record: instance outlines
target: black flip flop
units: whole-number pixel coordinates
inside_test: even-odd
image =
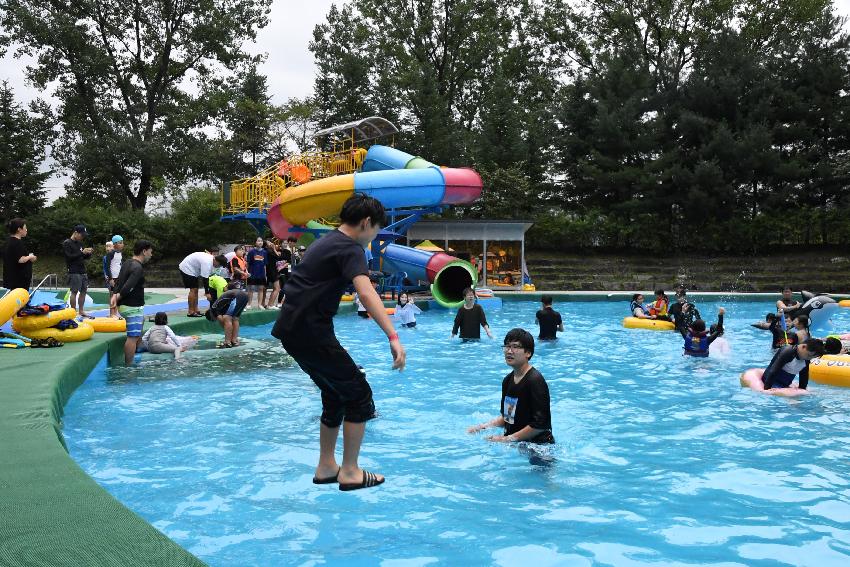
[[[339,468],[337,472],[333,477],[328,477],[320,479],[316,477],[312,479],[313,484],[321,485],[328,484],[333,484],[338,482]]]
[[[363,470],[363,480],[359,483],[339,483],[339,491],[349,491],[374,487],[384,483],[386,479],[379,480],[375,474],[365,470]]]

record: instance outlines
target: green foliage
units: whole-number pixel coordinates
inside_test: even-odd
[[[45,199],[44,182],[51,175],[50,171],[40,172],[41,165],[45,158],[45,146],[51,142],[53,137],[50,107],[40,101],[34,101],[26,111],[16,102],[11,88],[5,80],[0,87],[0,214],[3,218],[24,217],[32,214],[43,207]]]
[[[63,129],[56,155],[60,165],[74,171],[74,182],[68,193],[119,207],[144,208],[149,196],[168,185],[179,185],[191,176],[192,155],[204,142],[200,131],[211,120],[205,103],[185,87],[188,79],[212,80],[224,71],[236,71],[247,58],[242,45],[255,38],[257,29],[266,25],[270,0],[206,0],[178,3],[167,0],[155,0],[146,3],[91,0],[46,3],[38,0],[0,0],[0,45],[17,44],[19,53],[35,56],[37,62],[28,69],[28,77],[42,90],[50,83],[57,83],[55,94],[59,101],[58,117]]]

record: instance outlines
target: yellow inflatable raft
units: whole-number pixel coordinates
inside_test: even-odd
[[[22,288],[18,288],[11,291],[0,299],[0,325],[5,324],[19,310],[24,307],[29,300],[29,295],[28,291]]]
[[[81,342],[91,339],[94,333],[94,328],[90,325],[84,322],[80,322],[77,328],[73,329],[61,330],[57,328],[50,328],[34,330],[26,333],[27,336],[32,339],[40,339],[53,338],[62,342]]]
[[[627,317],[623,319],[623,327],[630,329],[644,329],[660,331],[666,331],[675,330],[675,326],[673,322],[661,320],[649,319],[643,319],[635,317]]]
[[[809,376],[812,381],[822,384],[843,387],[850,387],[850,355],[826,355],[811,360],[809,368]]]
[[[850,299],[839,300],[838,305],[841,307],[850,308]]]
[[[14,317],[12,323],[13,329],[17,332],[29,336],[31,331],[53,327],[61,321],[75,318],[77,314],[75,309],[70,307],[61,310],[51,311],[42,315],[31,315],[23,317]]]
[[[126,332],[126,320],[109,317],[99,317],[84,321],[93,328],[95,332],[108,332],[112,333],[119,332]]]

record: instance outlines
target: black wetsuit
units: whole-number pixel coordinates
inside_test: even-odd
[[[669,309],[668,314],[673,320],[677,330],[686,332],[694,321],[701,318],[699,311],[693,303],[688,303],[689,309],[685,313],[682,308],[684,303],[675,302]]]
[[[678,329],[685,340],[684,349],[684,355],[699,357],[707,357],[709,354],[709,347],[717,338],[723,334],[723,315],[719,313],[714,332],[710,333],[703,332],[698,334],[694,334],[688,329]]]
[[[799,388],[806,390],[809,378],[809,361],[798,358],[797,353],[797,346],[784,346],[774,356],[770,363],[763,373],[762,379],[765,389],[778,388],[786,388],[791,385],[795,375],[799,374]]]

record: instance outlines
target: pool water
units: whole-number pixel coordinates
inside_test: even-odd
[[[506,302],[502,308],[487,311],[496,339],[464,344],[449,338],[454,313],[441,310],[420,314],[418,328],[399,330],[409,355],[405,372],[392,372],[388,345],[375,324],[350,315],[335,320],[339,339],[367,371],[380,417],[369,424],[361,458],[362,466],[388,476],[382,487],[348,493],[310,483],[318,453],[319,391],[268,335],[270,327],[242,328],[243,336],[266,339],[267,347],[232,357],[159,361],[94,373],[66,407],[64,433],[73,458],[105,489],[185,548],[213,566],[262,565],[619,565],[848,565],[850,555],[850,390],[812,384],[814,395],[794,400],[761,395],[739,388],[738,375],[747,368],[766,365],[770,357],[770,334],[748,326],[772,309],[770,303],[725,302],[727,336],[732,352],[728,358],[684,359],[679,334],[622,329],[625,303],[585,302],[555,304],[568,326],[558,343],[539,345],[533,361],[550,386],[555,444],[546,460],[530,459],[526,451],[465,433],[467,427],[498,415],[501,380],[507,372],[500,341],[512,326],[534,329],[535,302]],[[700,302],[699,309],[712,323],[719,304]],[[850,329],[850,309],[834,317],[838,330]]]

